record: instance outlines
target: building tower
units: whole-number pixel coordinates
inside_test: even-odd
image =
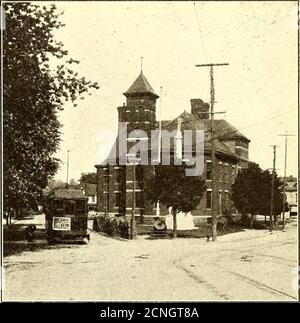
[[[155,92],[147,80],[142,71],[137,78],[127,91],[124,94],[126,98],[126,105],[119,107],[118,106],[119,122],[126,122],[128,131],[131,131],[135,129],[139,129],[144,130],[148,133],[149,130],[156,128],[156,101],[159,96]]]
[[[126,98],[126,105],[118,107],[118,118],[120,128],[126,121],[127,133],[127,153],[136,144],[139,139],[132,138],[128,138],[128,134],[135,130],[142,130],[148,135],[142,139],[147,140],[148,147],[149,165],[147,166],[134,166],[129,164],[125,168],[122,167],[124,176],[126,191],[120,192],[120,195],[125,197],[122,204],[127,206],[119,213],[128,215],[132,212],[133,198],[133,172],[135,171],[135,211],[136,216],[153,215],[153,204],[145,200],[144,197],[143,190],[144,184],[148,177],[153,175],[154,168],[150,163],[150,148],[151,130],[155,130],[157,128],[156,117],[156,101],[159,97],[155,92],[141,70],[141,72],[137,78],[127,91],[123,93]]]

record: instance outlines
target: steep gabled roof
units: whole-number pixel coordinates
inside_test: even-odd
[[[181,118],[182,121],[181,126],[181,131],[188,130],[203,130],[205,138],[204,139],[204,148],[210,150],[210,119],[200,119],[189,113],[185,111],[176,118],[170,121],[164,121],[162,124],[162,128],[168,130],[173,130],[177,129],[178,118]],[[227,145],[218,139],[215,142],[216,151],[230,156],[232,157],[236,157],[234,153],[230,149]],[[192,148],[194,148],[195,144],[195,136],[193,136]]]
[[[250,140],[224,119],[219,119],[221,120],[214,120],[216,135],[216,136],[222,140],[233,139],[242,139],[247,141],[250,142]]]
[[[220,140],[236,139],[239,138],[249,142],[251,141],[233,126],[230,123],[223,119],[216,119],[212,122],[214,122],[214,127],[215,137]],[[192,125],[194,130],[196,125],[201,126],[199,129],[204,129],[209,131],[210,125],[210,119],[200,119],[192,114],[184,111],[181,115],[174,119],[169,121],[165,120],[163,122],[163,126],[168,127],[174,124],[176,124],[179,117],[183,120],[183,127],[187,122],[190,126]]]
[[[149,93],[157,97],[158,98],[159,97],[155,92],[150,84],[144,75],[142,71],[141,71],[140,75],[137,78],[127,91],[123,94],[126,96],[129,96],[133,94],[140,94]]]

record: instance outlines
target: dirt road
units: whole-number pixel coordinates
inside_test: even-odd
[[[5,280],[4,300],[147,300],[280,300],[295,301],[297,297],[297,227],[295,221],[287,226],[286,232],[276,232],[272,234],[264,230],[249,230],[220,237],[217,242],[207,242],[203,239],[151,240],[141,237],[133,241],[116,240],[91,232],[91,242],[87,245],[69,245],[45,247],[39,250],[25,252],[4,258]]]

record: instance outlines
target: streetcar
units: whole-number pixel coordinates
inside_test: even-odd
[[[46,236],[49,243],[66,241],[70,242],[75,241],[84,241],[86,242],[90,240],[90,236],[87,232],[87,225],[88,217],[87,219],[88,210],[87,201],[88,199],[81,190],[73,189],[55,189],[47,195],[44,213],[45,211],[45,218]]]

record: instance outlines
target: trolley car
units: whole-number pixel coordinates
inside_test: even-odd
[[[45,209],[46,223],[46,233],[48,242],[51,243],[61,241],[84,241],[85,239],[90,240],[90,236],[87,232],[87,215],[88,211],[87,202],[87,198],[81,190],[69,189],[56,189],[47,196]]]

